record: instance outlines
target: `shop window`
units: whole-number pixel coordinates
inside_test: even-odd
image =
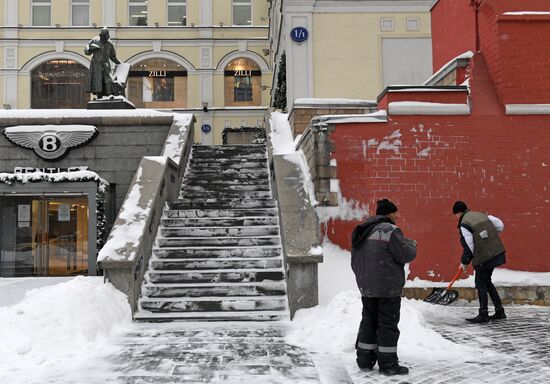
[[[0,269],[0,276],[5,277],[32,276],[68,276],[88,273],[88,224],[89,220],[88,201],[87,196],[22,196],[15,195],[0,197]]]
[[[225,102],[226,106],[257,106],[261,105],[261,93],[260,89],[261,83],[261,71],[257,64],[248,59],[241,58],[235,60],[228,64],[224,71],[225,93]]]
[[[71,15],[72,21],[72,26],[89,26],[89,0],[72,0],[71,8],[72,16]]]
[[[88,69],[82,65],[72,60],[51,60],[40,65],[31,71],[31,108],[38,109],[77,108],[86,108],[86,105],[89,100],[89,96],[86,91],[88,79]]]
[[[187,18],[186,13],[186,2],[182,0],[168,0],[168,26],[185,26]]]
[[[148,1],[143,1],[129,0],[129,26],[147,26],[148,10]]]
[[[170,60],[162,59],[147,59],[132,66],[129,76],[127,87],[127,93],[130,101],[140,108],[179,108],[187,106],[187,71],[180,65]]]
[[[251,16],[252,12],[251,11],[252,6],[251,4],[251,0],[233,0],[233,25],[252,25]]]
[[[51,0],[32,0],[31,4],[32,6],[32,26],[51,26]]]

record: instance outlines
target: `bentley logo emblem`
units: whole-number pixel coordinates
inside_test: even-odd
[[[88,125],[28,125],[24,126],[17,126],[5,128],[4,135],[14,144],[27,148],[32,148],[38,156],[45,160],[49,161],[58,159],[65,155],[68,149],[84,144],[95,136],[98,132],[96,127]]]

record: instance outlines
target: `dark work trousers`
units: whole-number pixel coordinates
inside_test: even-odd
[[[492,275],[495,267],[504,264],[505,260],[505,255],[503,253],[486,262],[475,267],[475,284],[478,294],[480,310],[488,310],[488,294],[495,308],[499,308],[502,307],[502,302],[496,289],[492,282]]]
[[[378,354],[379,365],[392,365],[397,362],[397,345],[400,333],[398,326],[400,315],[400,311],[401,297],[376,298],[366,297],[362,297],[363,308],[362,313],[362,319],[360,325],[356,343],[357,355],[359,359],[362,356],[374,356],[374,363],[376,360]],[[380,355],[383,354],[384,358]]]

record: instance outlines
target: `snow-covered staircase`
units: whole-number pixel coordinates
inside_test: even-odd
[[[276,320],[288,317],[288,311],[279,225],[278,213],[271,191],[266,149],[266,145],[244,145],[240,146],[194,146],[182,185],[179,201],[168,204],[159,227],[149,266],[142,289],[136,320],[147,321],[191,320]]]

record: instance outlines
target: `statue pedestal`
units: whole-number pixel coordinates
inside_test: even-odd
[[[109,109],[109,110],[116,109],[136,109],[135,105],[122,96],[109,96],[111,97],[106,97],[88,102],[87,107],[88,110],[95,109],[104,109],[102,110]]]

